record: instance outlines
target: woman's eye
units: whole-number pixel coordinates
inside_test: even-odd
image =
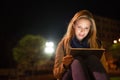
[[[89,29],[87,26],[85,29]]]

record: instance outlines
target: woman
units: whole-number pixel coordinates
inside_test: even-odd
[[[101,42],[97,39],[96,34],[97,33],[96,28],[95,21],[94,21],[92,13],[91,13],[87,10],[82,10],[78,12],[77,12],[71,20],[68,26],[67,32],[66,33],[62,39],[59,43],[56,50],[55,62],[53,71],[54,75],[57,79],[64,80],[109,80],[107,76],[106,72],[101,62],[98,58],[97,56],[93,55],[80,56],[74,59],[72,55],[70,55],[70,48],[102,48]]]

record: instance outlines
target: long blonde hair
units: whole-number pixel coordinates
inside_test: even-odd
[[[64,40],[64,44],[66,49],[66,53],[69,53],[70,41],[74,36],[75,34],[73,27],[73,25],[75,22],[76,21],[82,18],[86,18],[86,19],[90,20],[91,24],[91,28],[89,33],[88,36],[89,36],[88,43],[90,44],[90,48],[98,48],[98,45],[96,39],[97,39],[96,34],[97,33],[95,21],[93,18],[93,17],[92,13],[87,10],[82,10],[78,12],[74,15],[74,16],[69,23],[66,34],[64,36],[62,39]]]

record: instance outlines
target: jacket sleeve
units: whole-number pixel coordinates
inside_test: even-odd
[[[108,73],[108,71],[107,62],[105,54],[107,53],[103,52],[103,54],[100,60],[103,66]],[[104,48],[101,41],[99,41],[100,48]]]
[[[60,42],[57,47],[56,50],[55,56],[55,60],[54,64],[53,73],[55,78],[60,79],[65,71],[65,68],[63,66],[62,60],[64,56],[65,52],[64,54],[63,44],[64,43]]]

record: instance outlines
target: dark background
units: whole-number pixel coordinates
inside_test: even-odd
[[[19,40],[25,35],[30,34],[40,35],[44,37],[49,40],[51,40],[57,42],[61,39],[65,32],[66,32],[67,26],[70,20],[76,12],[83,9],[87,9],[93,13],[94,14],[102,17],[106,17],[115,20],[120,20],[120,14],[119,10],[120,10],[119,2],[115,0],[98,0],[58,0],[43,0],[45,1],[39,0],[40,1],[36,0],[4,0],[0,2],[1,7],[0,8],[0,45],[1,43],[0,50],[0,68],[3,68],[14,67],[14,61],[12,57],[12,48],[14,48]]]

